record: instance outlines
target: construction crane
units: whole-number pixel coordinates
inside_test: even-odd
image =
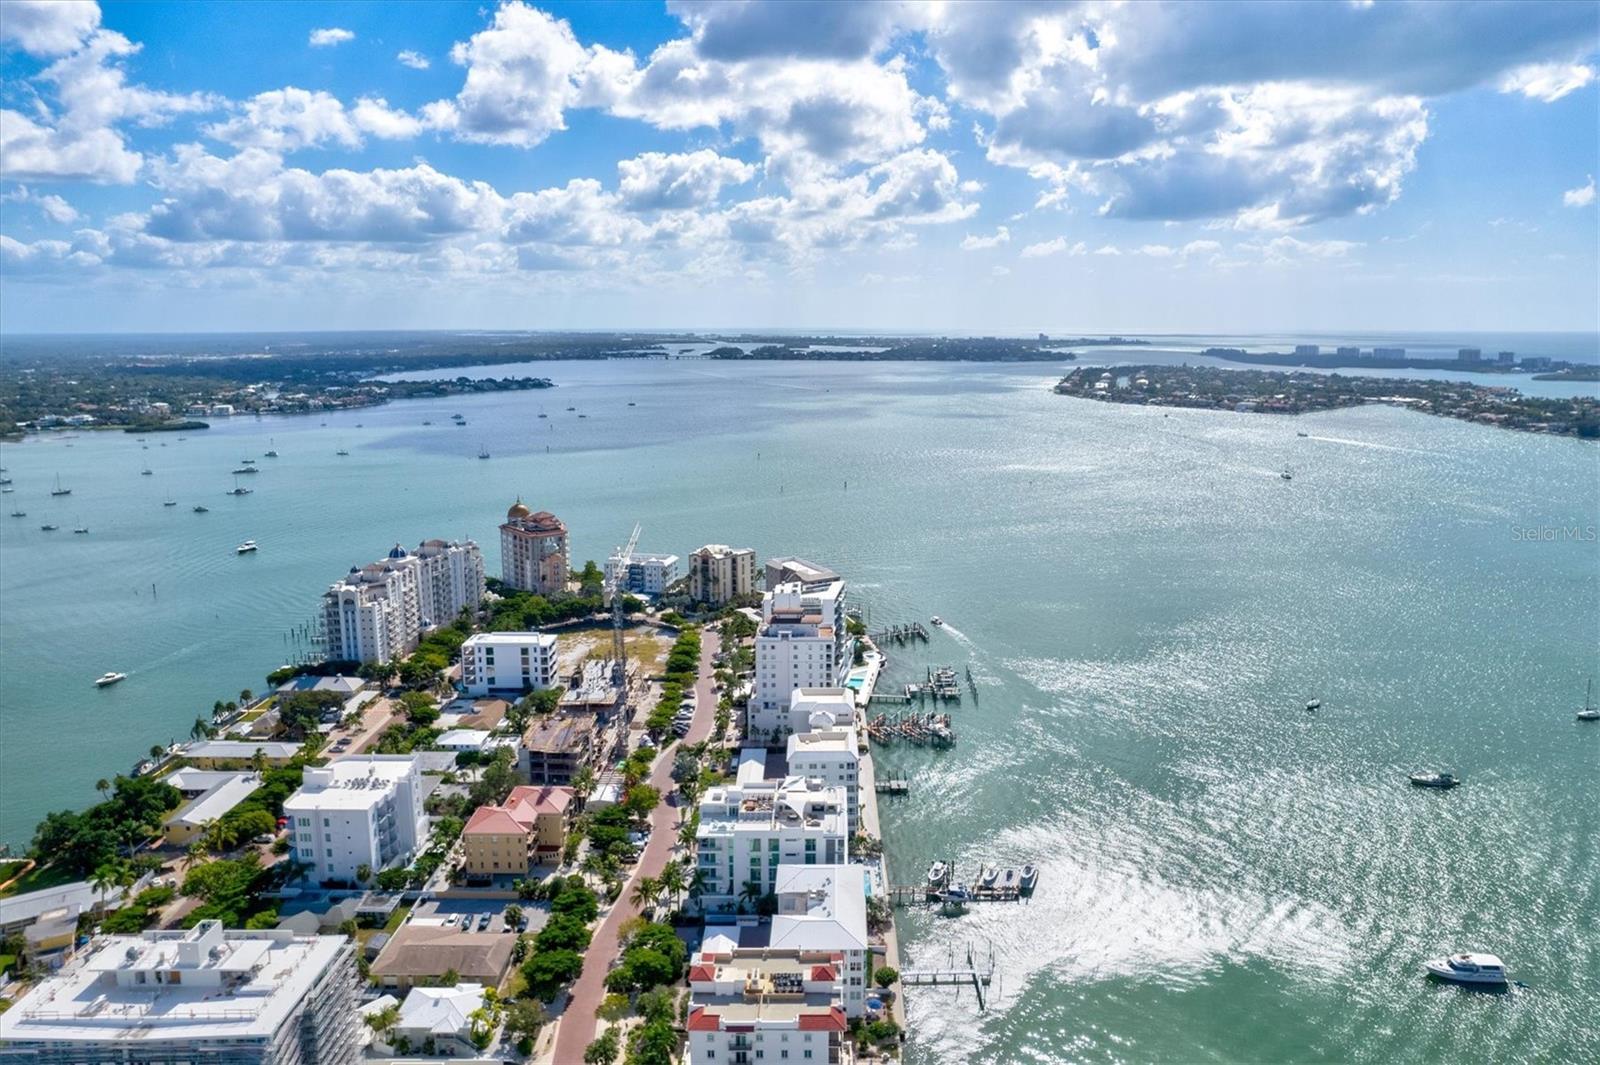
[[[627,679],[624,628],[625,621],[623,599],[629,567],[641,533],[641,525],[636,523],[625,547],[618,549],[613,557],[613,563],[607,576],[607,591],[611,600],[613,631],[613,681],[625,690]]]

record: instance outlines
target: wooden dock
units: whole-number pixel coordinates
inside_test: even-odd
[[[956,736],[948,714],[908,711],[910,712],[881,713],[868,720],[866,730],[871,739],[881,744],[900,741],[943,748],[953,746]]]
[[[886,776],[875,776],[875,790],[878,794],[895,795],[908,795],[910,791],[909,779],[900,774],[891,774]]]
[[[919,641],[928,642],[929,634],[920,622],[913,622],[906,625],[894,625],[868,634],[872,642],[880,648],[889,642],[902,646]]]
[[[987,959],[979,959],[969,942],[965,950],[965,965],[960,965],[951,950],[950,966],[944,968],[910,969],[900,971],[900,981],[903,986],[970,986],[974,989],[980,1011],[985,1011],[990,987],[995,981],[996,973],[992,945]]]

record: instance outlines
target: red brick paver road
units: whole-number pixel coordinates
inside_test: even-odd
[[[652,832],[641,857],[617,901],[594,936],[584,959],[584,966],[560,1020],[553,1058],[555,1065],[581,1065],[584,1050],[595,1036],[595,1014],[606,993],[604,980],[619,952],[619,930],[623,922],[640,912],[630,899],[632,885],[640,875],[660,876],[678,839],[679,807],[663,802],[651,813]],[[695,714],[682,744],[691,745],[708,738],[716,715],[717,695],[712,689],[713,660],[721,640],[715,632],[707,628],[701,632],[702,652],[696,684]],[[666,796],[672,791],[671,769],[678,745],[671,745],[658,755],[648,782]]]

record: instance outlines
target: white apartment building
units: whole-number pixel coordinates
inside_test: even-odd
[[[657,596],[682,576],[681,559],[674,554],[637,552],[625,559],[621,554],[613,554],[607,561],[605,575],[610,586],[631,594]]]
[[[780,865],[775,890],[779,904],[762,949],[765,953],[825,954],[835,959],[841,985],[840,992],[847,1017],[863,1016],[870,987],[870,948],[866,911],[866,874],[863,865]]]
[[[848,688],[831,687],[827,688],[797,688],[790,694],[789,713],[789,728],[791,732],[823,731],[860,724],[857,716],[854,691]]]
[[[367,755],[347,757],[323,767],[306,767],[301,787],[283,803],[283,815],[289,819],[294,858],[309,867],[308,879],[319,882],[328,881],[355,882],[359,868],[365,864],[372,873],[409,862],[427,836],[419,761],[411,755]]]
[[[327,657],[332,660],[386,663],[403,658],[415,648],[423,631],[453,621],[463,608],[476,608],[485,594],[482,553],[473,541],[455,542],[434,539],[423,542],[414,554],[396,543],[384,560],[352,568],[344,579],[332,585],[323,595],[323,622]]]
[[[851,726],[818,731],[792,733],[788,739],[787,754],[788,772],[794,776],[820,780],[826,785],[843,789],[846,793],[849,831],[852,839],[859,826],[859,770],[860,762],[859,737],[855,728]]]
[[[782,583],[765,594],[762,605],[763,621],[755,639],[755,687],[748,705],[746,728],[748,738],[776,743],[793,731],[788,714],[795,689],[841,687],[850,670],[852,642],[845,623],[845,581],[836,578],[827,581]]]
[[[839,1001],[840,973],[826,956],[768,958],[738,957],[707,950],[698,955],[690,969],[691,1006],[687,1021],[687,1065],[835,1065],[852,1061],[847,1018]]]
[[[343,936],[304,936],[288,930],[232,931],[209,919],[186,931],[147,931],[137,936],[112,936],[97,940],[97,947],[39,983],[0,1016],[0,1062],[93,1065],[185,1062],[194,1065],[279,1065],[353,1065],[361,1056],[355,1010],[355,971],[351,941]]]
[[[557,682],[557,638],[552,634],[528,632],[477,633],[467,638],[461,649],[462,682],[467,695],[479,697],[495,694],[520,694],[531,690],[554,687]]]
[[[734,599],[752,594],[755,587],[755,550],[750,548],[735,548],[724,545],[713,544],[704,546],[691,553],[689,560],[689,595],[693,601],[719,606]]]
[[[737,908],[746,883],[753,882],[762,896],[774,890],[780,864],[821,865],[844,864],[848,858],[849,822],[845,790],[792,776],[780,780],[748,781],[709,789],[699,804],[700,823],[697,832],[697,866],[705,875],[706,889],[700,900],[704,909],[725,912]]]

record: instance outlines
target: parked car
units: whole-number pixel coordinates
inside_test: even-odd
[[[484,912],[479,915],[477,922],[477,931],[483,931],[489,927],[492,916],[489,912]]]

